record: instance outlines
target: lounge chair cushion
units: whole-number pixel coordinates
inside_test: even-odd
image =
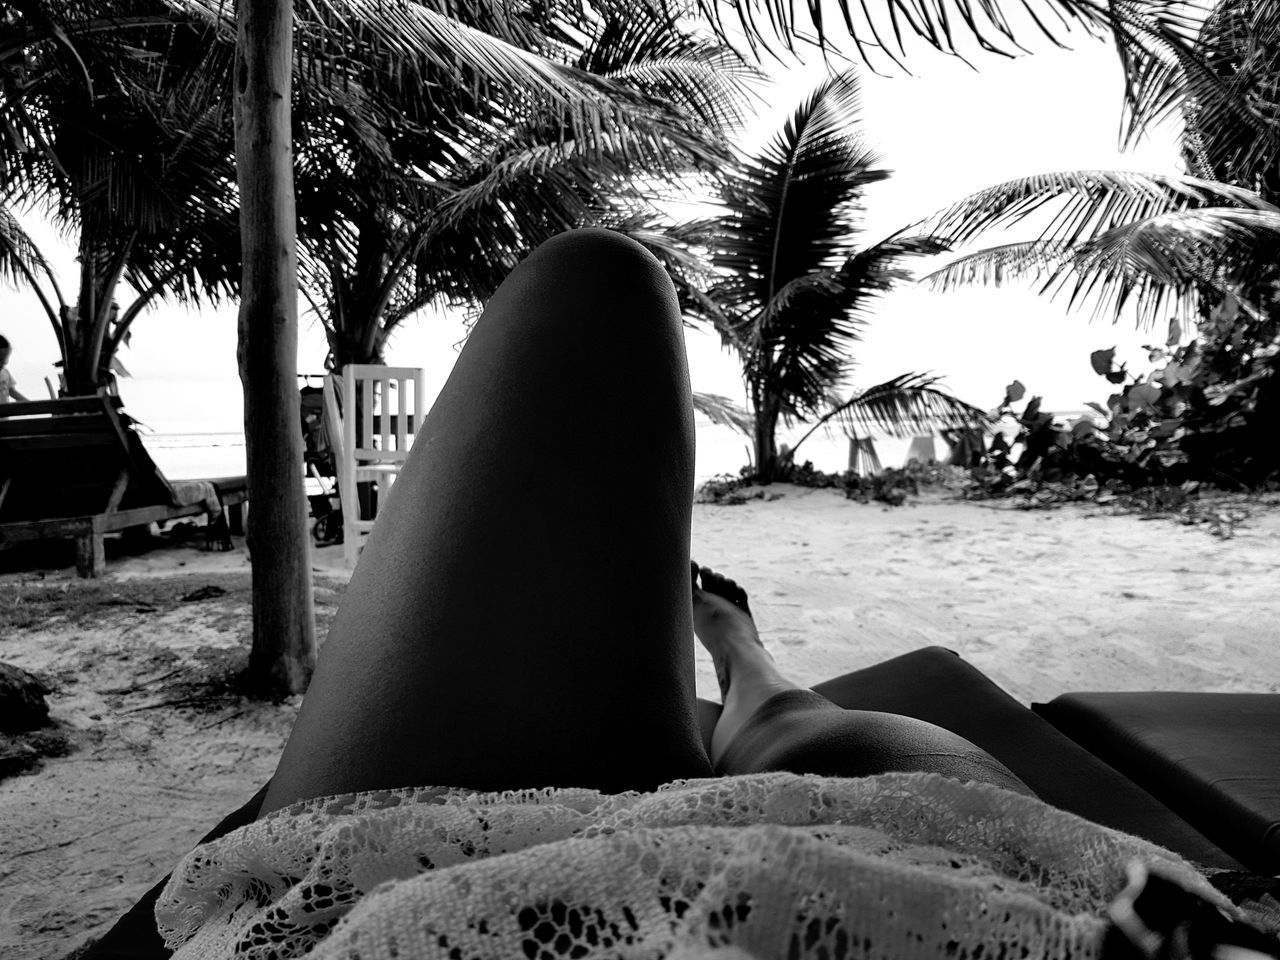
[[[1086,748],[1147,789],[1252,870],[1266,874],[1280,873],[1280,694],[1152,692],[1067,693],[1046,704],[1032,705],[1035,711]]]

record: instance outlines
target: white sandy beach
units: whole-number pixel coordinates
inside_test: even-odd
[[[1278,692],[1280,684],[1280,506],[1255,504],[1231,540],[1212,536],[1206,528],[1076,506],[1033,512],[925,495],[898,509],[848,501],[835,491],[776,486],[780,498],[737,506],[695,506],[693,558],[737,578],[748,589],[762,636],[783,669],[800,682],[811,683],[934,643],[957,650],[1025,704],[1081,689],[1162,689]],[[240,542],[233,553],[205,553],[196,546],[174,547],[113,561],[101,610],[90,623],[35,622],[0,637],[0,659],[35,672],[50,683],[52,715],[71,730],[76,750],[32,773],[0,782],[0,954],[15,960],[60,957],[105,929],[220,817],[249,797],[270,775],[297,706],[250,704],[234,696],[204,699],[198,683],[243,656],[248,643],[247,558]],[[65,571],[44,578],[13,573],[0,578],[0,599],[18,605],[49,589],[75,591],[82,585]],[[205,584],[231,585],[223,596],[183,602],[140,601],[136,578],[174,578],[185,592]],[[322,632],[331,617],[344,576],[337,547],[315,557]],[[710,659],[697,648],[697,685],[701,696],[717,697]]]

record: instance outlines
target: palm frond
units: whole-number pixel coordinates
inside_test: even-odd
[[[1171,286],[1192,283],[1219,285],[1242,264],[1264,259],[1273,263],[1275,254],[1280,247],[1280,211],[1211,208],[1170,212],[1118,227],[1079,245],[1075,254],[1082,271],[1114,275],[1123,274],[1148,276],[1153,282]]]
[[[1280,13],[1274,5],[1250,0],[1219,2],[1204,24],[1200,39],[1206,65],[1201,74],[1193,74],[1185,84],[1188,91],[1183,108],[1189,153],[1209,176],[1257,187],[1275,196],[1280,182],[1275,170],[1280,159],[1280,95],[1275,66],[1280,49]]]
[[[758,377],[785,400],[782,408],[786,418],[804,417],[818,410],[832,384],[841,380],[851,367],[850,348],[860,337],[860,331],[873,313],[877,300],[908,276],[903,264],[909,257],[936,254],[946,247],[930,237],[904,237],[896,235],[850,256],[838,269],[813,273],[779,292],[786,300],[784,308],[763,310],[755,320],[748,346],[752,371],[747,378]]]
[[[1255,192],[1224,183],[1187,176],[1100,170],[1086,170],[1043,173],[1008,181],[972,194],[921,222],[926,229],[956,246],[967,244],[987,230],[1007,228],[1046,208],[1053,209],[1053,217],[1038,238],[1043,241],[1073,244],[1119,226],[1174,211],[1234,205],[1244,209],[1280,211]]]
[[[1251,0],[1163,0],[1141,4],[1126,3],[1121,6],[1126,16],[1119,21],[1113,33],[1126,78],[1126,127],[1124,144],[1131,144],[1153,126],[1179,114],[1185,122],[1192,161],[1202,176],[1236,180],[1227,174],[1202,141],[1227,135],[1236,143],[1231,158],[1239,168],[1258,168],[1268,154],[1274,157],[1280,131],[1276,114],[1276,93],[1264,66],[1280,37],[1280,19],[1273,4]]]
[[[936,385],[941,378],[909,372],[854,394],[831,412],[849,435],[864,435],[869,432],[880,431],[896,437],[914,436],[943,429],[981,425],[987,421],[987,414],[982,410],[958,398]]]
[[[14,283],[31,283],[35,275],[48,273],[48,265],[38,247],[26,232],[12,212],[0,204],[0,276]]]
[[[1025,20],[1016,28],[1023,38],[1015,37],[1015,29],[998,4],[989,0],[884,0],[877,4],[839,0],[833,8],[814,2],[803,5],[804,15],[788,0],[698,0],[698,6],[723,37],[729,34],[721,11],[730,9],[752,49],[761,46],[771,50],[770,40],[781,40],[787,49],[794,49],[795,39],[825,47],[831,45],[836,31],[849,35],[859,56],[872,68],[887,61],[900,66],[908,51],[908,39],[917,39],[939,51],[964,58],[972,45],[987,52],[1012,55],[1022,51],[1027,33],[1061,46],[1073,27],[1101,36],[1112,21],[1111,4],[1089,0],[1025,0],[1008,6],[1018,10]],[[828,24],[825,13],[834,8],[842,18],[838,26]]]
[[[303,83],[314,73],[326,84],[338,86],[347,81],[344,72],[355,68],[362,77],[371,69],[387,90],[394,89],[407,105],[416,92],[419,103],[433,104],[434,97],[422,98],[422,91],[438,88],[441,77],[452,77],[459,88],[474,87],[485,97],[515,104],[532,95],[562,106],[563,119],[574,138],[588,144],[602,128],[621,134],[635,118],[629,111],[627,88],[574,66],[558,62],[518,44],[513,30],[518,19],[501,15],[501,5],[478,4],[444,13],[410,0],[311,0],[298,6],[295,21],[296,56],[304,66],[296,78]],[[196,16],[202,16],[234,37],[234,8],[223,0],[169,0]],[[483,22],[492,32],[457,18],[484,12]]]
[[[958,258],[938,269],[919,278],[918,282],[939,292],[946,292],[964,287],[985,285],[999,287],[1009,283],[1036,278],[1059,271],[1071,258],[1072,246],[1058,241],[1035,240],[992,246]]]
[[[937,385],[942,378],[927,374],[907,373],[863,390],[856,391],[843,401],[837,401],[796,442],[790,454],[819,429],[829,430],[834,423],[850,437],[866,436],[878,432],[897,437],[910,437],[953,428],[983,426],[990,419],[984,411],[956,397]]]
[[[858,117],[859,89],[856,75],[846,71],[821,84],[800,106],[758,157],[745,159],[735,171],[727,173],[720,198],[726,213],[719,220],[713,242],[715,267],[738,281],[719,290],[722,301],[737,310],[762,310],[789,282],[812,273],[837,267],[857,248],[861,224],[859,200],[866,186],[884,179],[889,174],[876,166],[880,158],[857,137],[853,125]]]
[[[723,129],[735,128],[744,120],[746,101],[753,93],[753,85],[764,80],[764,75],[729,46],[712,43],[681,26],[679,14],[658,0],[648,2],[606,3],[581,55],[574,62],[578,68],[627,86],[654,101],[671,104],[701,124]]]
[[[1091,301],[1094,314],[1118,319],[1126,309],[1134,309],[1139,326],[1149,329],[1166,320],[1170,311],[1191,319],[1198,312],[1201,294],[1206,290],[1222,292],[1235,286],[1235,278],[1267,263],[1274,263],[1280,251],[1280,212],[1234,208],[1200,208],[1163,213],[1134,223],[1122,224],[1078,244],[1043,240],[992,247],[961,258],[920,280],[940,291],[977,283],[996,285],[1027,279],[1042,280],[1038,291],[1053,297],[1066,294],[1070,308]]]
[[[692,395],[694,411],[709,418],[714,424],[731,427],[749,437],[753,429],[754,419],[750,413],[728,398],[714,394],[701,393],[695,391]]]

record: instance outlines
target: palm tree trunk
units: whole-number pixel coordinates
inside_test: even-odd
[[[316,647],[305,495],[301,478],[303,456],[297,383],[297,261],[291,135],[292,0],[239,0],[235,111],[237,172],[241,201],[240,223],[243,257],[238,357],[245,398],[245,435],[251,515],[247,538],[252,560],[253,636],[248,678],[259,694],[274,697],[304,692],[315,666]]]
[[[776,442],[776,430],[780,409],[777,399],[766,395],[755,404],[754,431],[754,453],[757,481],[766,484],[771,483],[776,475],[778,467],[778,454]]]

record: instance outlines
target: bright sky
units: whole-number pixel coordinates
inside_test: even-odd
[[[1034,55],[1011,60],[988,55],[977,59],[978,73],[958,61],[924,52],[908,61],[914,75],[883,78],[863,73],[863,131],[894,176],[867,191],[867,238],[870,243],[983,187],[1035,172],[1088,168],[1179,172],[1177,150],[1170,132],[1122,155],[1117,147],[1122,87],[1115,55],[1108,43],[1079,37],[1073,51],[1039,48]],[[942,294],[913,286],[884,297],[858,348],[854,385],[865,387],[908,371],[937,373],[954,393],[984,409],[996,406],[1008,381],[1019,379],[1051,409],[1073,410],[1106,398],[1108,385],[1089,368],[1089,352],[1118,345],[1120,358],[1142,358],[1141,343],[1163,340],[1163,332],[1142,334],[1130,323],[1113,326],[1022,288],[964,290]],[[134,322],[132,343],[119,356],[132,375],[120,387],[131,414],[158,432],[237,432],[242,426],[241,390],[236,367],[236,311],[234,306],[198,312],[161,305]],[[0,331],[15,344],[11,368],[25,395],[42,398],[58,354],[50,326],[33,294],[0,288]],[[459,321],[427,312],[396,334],[387,351],[388,363],[425,367],[431,396],[448,377],[464,329]],[[738,367],[714,335],[690,332],[688,343],[693,389],[745,399]],[[789,69],[766,64],[779,83],[767,95],[778,111],[761,122],[773,128],[824,75],[821,64]],[[51,229],[28,219],[27,227],[59,267],[64,292],[75,289],[74,250]],[[324,336],[314,321],[304,319],[298,370],[319,373],[325,353]],[[992,245],[1030,236],[991,236]]]

